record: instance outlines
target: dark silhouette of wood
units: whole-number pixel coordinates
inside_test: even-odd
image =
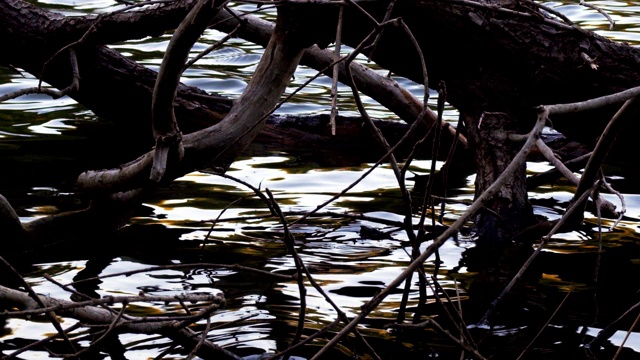
[[[638,85],[640,78],[635,71],[640,61],[640,51],[631,46],[606,39],[546,13],[530,2],[505,1],[495,2],[417,0],[396,3],[390,15],[387,1],[358,3],[363,9],[349,5],[345,10],[343,42],[356,48],[376,25],[376,20],[391,19],[375,44],[372,59],[387,69],[421,83],[425,81],[416,48],[400,24],[407,24],[425,57],[430,84],[445,83],[447,87],[447,101],[466,115],[468,129],[478,124],[484,113],[504,113],[509,121],[503,125],[514,133],[526,133],[534,123],[536,105],[573,102],[611,93]],[[22,68],[58,88],[66,88],[72,81],[69,48],[74,49],[81,72],[79,88],[69,95],[99,115],[114,119],[126,125],[126,131],[140,131],[140,141],[152,144],[149,128],[151,95],[157,74],[104,46],[115,41],[152,36],[177,27],[196,1],[187,1],[153,6],[138,12],[109,14],[92,17],[67,18],[51,13],[19,0],[0,1],[0,44],[5,50],[0,56],[0,64]],[[230,101],[179,83],[174,107],[176,118],[183,133],[192,133],[222,121],[231,108]],[[608,108],[580,115],[558,115],[551,119],[556,128],[572,139],[593,143],[604,127],[615,108]],[[338,9],[337,5],[311,4],[318,11],[313,27],[306,26],[308,36],[321,47],[331,43]],[[515,224],[519,228],[527,224],[526,195],[519,187],[524,186],[522,181],[512,188],[518,193],[504,196],[524,210],[512,211],[511,206],[495,208],[502,224]],[[485,157],[496,152],[475,151],[478,172],[499,173],[500,167]],[[404,104],[394,111],[410,123],[421,108],[413,99],[405,99]],[[240,35],[264,39],[268,37],[261,24],[249,24]],[[213,22],[217,26],[238,26],[229,12],[222,12]],[[470,141],[477,146],[486,142],[482,132],[469,131]],[[477,191],[487,188],[494,176],[478,176]],[[495,154],[502,164],[518,149],[514,146],[499,154]],[[203,158],[174,174],[208,164]],[[203,136],[193,135],[192,144],[202,140]],[[579,123],[589,118],[589,126],[574,126]],[[496,226],[495,222],[487,222],[483,227]],[[138,185],[147,177],[143,176],[136,180]],[[310,55],[310,63],[318,58]],[[315,65],[327,64],[325,59]],[[229,160],[221,162],[223,169]]]

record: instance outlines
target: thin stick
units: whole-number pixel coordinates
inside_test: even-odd
[[[602,183],[605,188],[610,192],[616,195],[619,199],[621,203],[621,209],[619,212],[619,216],[612,226],[610,228],[611,230],[616,227],[623,217],[627,210],[624,196],[618,191],[612,188],[610,184],[608,183],[604,177],[602,179]]]
[[[230,39],[235,36],[236,33],[241,29],[245,22],[241,22],[241,23],[237,25],[235,29],[234,29],[221,39],[198,54],[193,58],[186,62],[183,68],[183,71],[190,67],[194,64],[199,60],[224,44]]]
[[[430,325],[434,326],[437,330],[449,338],[450,340],[459,345],[465,350],[473,354],[475,358],[483,360],[489,360],[481,354],[475,349],[468,344],[452,335],[449,331],[445,329],[430,316],[426,321],[418,324],[413,324],[393,325],[390,327],[399,328],[414,328],[416,329],[425,328]]]
[[[205,329],[201,332],[199,341],[198,342],[193,348],[190,352],[188,356],[187,355],[186,360],[190,360],[194,358],[199,350],[205,342],[207,339],[207,335],[211,328],[211,321],[210,317],[206,317],[206,324]]]
[[[625,335],[625,336],[622,342],[616,352],[616,353],[612,359],[612,360],[616,360],[620,354],[624,345],[628,339],[629,336],[635,327],[636,327],[640,320],[640,315],[639,313],[634,322],[629,329]]]
[[[542,141],[542,139],[538,139],[536,143],[537,147],[544,156],[561,174],[575,185],[578,186],[580,182],[580,178],[573,173],[569,168],[556,157],[551,148]],[[599,195],[594,194],[590,197],[594,200],[599,212],[604,207],[607,211],[615,212],[616,206],[610,202]]]
[[[550,239],[564,224],[566,219],[570,217],[574,211],[578,209],[577,203],[575,203],[569,207],[561,219],[555,225],[549,233],[541,239],[540,243],[536,249],[525,262],[517,273],[503,290],[499,296],[490,304],[488,309],[478,324],[485,324],[488,322],[488,318],[492,315],[497,306],[518,281],[540,253],[546,244]],[[581,201],[587,198],[593,189],[600,184],[596,182],[593,187],[582,193],[579,199]]]
[[[338,114],[337,103],[338,82],[339,74],[339,67],[334,64],[333,71],[331,93],[331,108],[330,117],[331,133],[334,137],[336,134],[336,118]],[[340,58],[341,48],[341,41],[342,29],[344,14],[344,6],[340,6],[337,27],[336,31],[335,50],[335,58],[336,60]]]
[[[203,239],[201,245],[201,250],[204,250],[204,248],[215,226],[218,222],[221,217],[230,207],[244,199],[244,196],[233,201],[225,206],[220,212],[217,217],[213,220],[211,225],[207,233]]]
[[[615,24],[614,20],[602,9],[601,8],[591,4],[587,3],[583,0],[580,0],[579,4],[581,5],[595,10],[604,16],[609,22],[609,30],[612,31]]]
[[[614,115],[608,123],[604,130],[602,135],[599,139],[582,175],[574,197],[571,202],[576,202],[576,196],[591,187],[600,172],[600,168],[606,159],[611,148],[621,130],[631,117],[626,113],[630,111],[637,111],[640,106],[637,96],[626,101]],[[581,221],[584,213],[580,212],[573,215],[572,219],[566,220],[571,224]],[[583,199],[582,205],[585,203]]]
[[[599,346],[603,342],[611,337],[616,331],[620,324],[627,316],[631,314],[640,307],[640,301],[632,306],[620,316],[605,328],[601,330],[595,338],[589,343],[589,347],[594,347]]]
[[[530,136],[513,160],[491,186],[489,186],[457,220],[439,236],[433,242],[423,253],[410,264],[392,281],[366,304],[362,308],[360,314],[344,327],[342,331],[334,336],[326,345],[315,354],[312,360],[317,360],[354,328],[372,311],[399,285],[429,257],[451,237],[469,219],[491,199],[500,189],[504,184],[506,180],[511,178],[516,170],[526,161],[526,157],[542,130],[546,121],[548,113],[545,108],[539,108],[538,120],[530,133]]]
[[[47,343],[48,342],[62,336],[58,333],[52,335],[28,344],[9,354],[2,357],[3,360],[16,358],[20,354],[25,352],[31,349],[36,348]],[[70,328],[65,329],[65,333],[70,333],[85,325],[79,322],[68,327]]]
[[[273,195],[269,189],[265,189],[274,209],[277,213],[280,219],[280,221],[284,229],[284,242],[294,261],[296,269],[300,301],[298,323],[296,332],[291,342],[290,346],[292,346],[299,342],[303,332],[306,314],[306,288],[304,284],[303,267],[303,263],[296,251],[295,246],[295,240],[289,229],[288,224],[282,212]]]
[[[369,52],[368,59],[366,60],[370,61],[374,55],[381,37],[384,31],[383,29],[376,37],[372,45],[371,51]],[[392,0],[390,1],[383,19],[383,23],[389,20],[393,11],[394,7],[396,3],[396,0]]]
[[[11,264],[4,259],[4,257],[0,256],[0,261],[7,269],[13,273],[20,282],[25,289],[29,295],[29,297],[33,299],[40,308],[40,311],[44,313],[47,317],[53,326],[59,334],[64,340],[67,345],[75,352],[76,350],[73,344],[67,336],[56,316],[53,311],[45,311],[41,310],[41,309],[46,307],[40,298],[29,284]]]
[[[97,347],[100,343],[113,333],[116,327],[125,313],[127,304],[123,302],[123,306],[116,316],[112,320],[106,330],[104,330],[101,336],[91,342],[89,346],[82,349],[72,354],[67,354],[63,355],[59,354],[55,354],[56,356],[60,356],[64,358],[71,358],[69,359],[79,358],[81,355],[86,353],[93,348]]]
[[[579,102],[563,104],[547,105],[545,107],[548,111],[550,115],[572,113],[592,110],[611,105],[627,101],[640,95],[640,86],[639,86],[616,93]]]
[[[565,296],[559,305],[558,305],[553,313],[530,342],[523,350],[519,356],[516,360],[519,360],[524,356],[527,351],[541,334],[555,316],[566,301],[571,293],[571,289],[570,289]]]

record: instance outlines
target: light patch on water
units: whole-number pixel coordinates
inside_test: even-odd
[[[625,338],[627,335],[627,331],[618,330],[607,340],[612,343],[612,344],[619,347],[624,343],[624,347],[631,349],[637,352],[640,352],[640,332],[630,332],[625,342]],[[592,336],[596,337],[601,330],[603,329],[591,327],[587,327],[586,335]],[[581,326],[576,332],[576,334],[582,334],[583,329]]]
[[[26,134],[21,134],[12,132],[2,131],[0,129],[0,137],[26,137],[24,138],[30,137],[34,137],[34,135]]]
[[[527,162],[527,172],[535,174],[540,173],[546,172],[546,171],[554,169],[555,167],[551,165],[547,162]]]
[[[37,134],[50,135],[58,135],[62,134],[62,130],[75,129],[75,126],[67,125],[64,121],[68,119],[53,119],[55,120],[50,120],[42,124],[29,126],[28,129]]]

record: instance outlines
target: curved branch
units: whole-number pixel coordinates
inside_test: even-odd
[[[170,161],[179,162],[184,154],[184,150],[182,146],[182,136],[177,123],[174,108],[174,103],[184,66],[188,58],[189,51],[202,34],[211,20],[220,10],[222,5],[213,0],[200,0],[193,8],[177,28],[169,43],[159,71],[152,98],[152,116],[153,134],[156,141],[156,147],[154,153],[154,161],[150,176],[151,180],[156,183],[163,179],[167,166],[171,165]]]
[[[410,124],[420,119],[423,111],[423,103],[411,93],[392,79],[381,75],[363,64],[352,62],[350,66],[353,79],[359,90],[393,112],[406,122]],[[237,23],[235,17],[240,16],[246,21],[238,33],[239,37],[265,47],[270,35],[273,31],[273,23],[254,16],[244,15],[225,9],[214,20],[213,28],[225,32],[234,31]],[[333,77],[333,71],[329,66],[335,61],[335,55],[332,51],[313,45],[306,50],[301,60],[301,64],[311,67],[319,71],[323,71],[325,75]],[[349,87],[352,83],[352,79],[348,76],[344,63],[336,64],[338,71],[338,80]],[[437,115],[431,110],[427,108],[422,118],[426,123],[425,128],[429,128],[437,119]],[[467,148],[467,139],[459,133],[460,142]],[[449,127],[450,134],[455,135],[455,129]]]
[[[192,330],[188,329],[184,321],[167,320],[163,321],[138,322],[121,319],[117,325],[118,332],[126,331],[140,333],[159,333],[179,342],[187,344],[194,347],[198,341]],[[57,315],[74,318],[87,323],[110,325],[119,316],[106,309],[88,306],[78,307],[75,302],[48,297],[40,294],[38,299],[47,309],[55,307]],[[0,286],[0,302],[7,304],[13,304],[22,308],[33,309],[38,307],[36,301],[24,292]],[[206,357],[210,357],[239,360],[240,358],[215,344],[207,341],[201,350],[208,353]],[[224,297],[221,293],[211,299],[211,295],[207,298],[213,302],[197,315],[193,316],[190,322],[203,317],[216,310],[224,305]],[[38,309],[41,313],[44,309]]]
[[[302,38],[298,32],[293,30],[287,22],[292,20],[285,16],[278,16],[278,20],[272,37],[249,84],[229,113],[220,123],[205,129],[184,136],[183,142],[185,151],[183,160],[165,177],[175,178],[201,167],[214,165],[225,169],[236,155],[248,145],[261,129],[295,71],[308,40]],[[153,153],[147,153],[131,163],[117,169],[83,172],[78,179],[78,184],[82,190],[112,192],[144,187],[146,181],[149,177]]]

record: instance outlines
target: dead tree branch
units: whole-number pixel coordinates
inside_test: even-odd
[[[541,109],[536,124],[529,134],[529,137],[522,147],[520,151],[506,169],[489,188],[487,188],[459,218],[437,238],[433,242],[421,255],[408,265],[403,272],[392,281],[379,293],[364,306],[360,314],[347,325],[311,359],[317,359],[329,349],[331,348],[355,327],[388,296],[390,292],[398,286],[430,256],[450,238],[467,221],[488,201],[498,192],[504,181],[512,176],[514,171],[523,164],[529,151],[534,144],[543,128],[547,118],[547,112]]]

